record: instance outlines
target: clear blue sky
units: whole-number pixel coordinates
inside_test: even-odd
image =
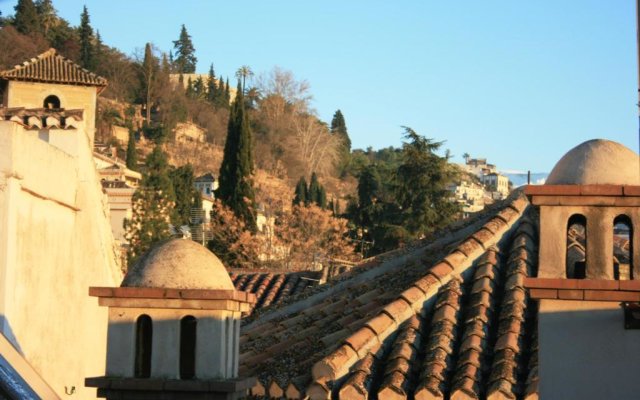
[[[342,109],[355,148],[400,146],[402,125],[410,126],[422,135],[444,141],[459,162],[463,153],[487,158],[501,168],[547,172],[565,152],[582,141],[598,137],[618,141],[638,151],[637,85],[634,0],[497,1],[373,1],[369,0],[305,1],[296,0],[224,2],[208,1],[86,0],[93,27],[99,30],[105,42],[129,54],[149,41],[168,52],[185,23],[196,48],[199,72],[205,72],[212,61],[218,73],[232,77],[238,66],[248,65],[258,74],[277,65],[294,72],[297,78],[309,80],[319,116],[328,123],[336,109]],[[53,0],[59,14],[77,26],[83,1]],[[12,14],[15,0],[0,0],[2,14]]]

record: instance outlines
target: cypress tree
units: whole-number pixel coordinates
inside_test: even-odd
[[[230,91],[229,78],[227,77],[226,81],[226,85],[224,93],[224,103],[225,107],[228,107],[230,103]],[[238,90],[240,87],[240,85],[238,85]]]
[[[179,40],[173,41],[175,52],[175,56],[174,65],[178,73],[195,73],[197,59],[195,55],[195,49],[192,42],[191,37],[188,33],[184,24],[182,24]]]
[[[215,76],[213,64],[210,65],[210,66],[207,84],[207,94],[206,98],[211,104],[215,104],[218,96],[218,91]]]
[[[321,185],[320,184],[320,189],[318,195],[318,199],[317,203],[319,207],[323,209],[327,208],[327,200],[325,188]]]
[[[130,130],[129,132],[129,136],[126,154],[126,166],[131,170],[137,170],[137,159],[136,144],[134,131]]]
[[[340,160],[339,164],[340,164],[341,173],[344,175],[346,169],[350,161],[351,145],[351,141],[349,137],[344,117],[341,111],[337,110],[334,114],[331,123],[331,133],[337,135],[341,142]]]
[[[187,82],[186,94],[189,98],[193,98],[194,96],[194,86],[190,76]]]
[[[81,15],[81,21],[79,29],[80,39],[80,65],[84,68],[89,69],[93,69],[94,65],[94,50],[92,40],[93,42],[93,30],[90,24],[90,18],[86,4]]]
[[[301,177],[296,185],[295,191],[295,195],[293,201],[293,205],[307,205],[308,189],[307,184],[305,178]]]
[[[321,190],[316,173],[313,171],[311,178],[309,186],[308,195],[308,204],[314,203],[319,205],[321,200]]]
[[[132,220],[125,220],[124,225],[129,243],[128,258],[130,263],[146,251],[155,243],[171,236],[170,228],[171,216],[175,201],[173,186],[169,174],[169,170],[166,156],[159,146],[156,146],[146,159],[146,170],[143,175],[140,185],[132,197]]]
[[[201,207],[201,201],[200,192],[195,188],[194,181],[194,174],[192,164],[187,164],[171,170],[170,175],[176,200],[174,210],[172,217],[172,223],[176,226],[189,225],[190,213],[192,208]]]
[[[32,0],[19,0],[14,8],[15,12],[14,20],[13,24],[18,32],[24,34],[28,34],[38,32],[41,30],[40,25],[40,21],[36,7]]]
[[[253,166],[252,151],[252,135],[247,114],[245,110],[244,99],[238,82],[238,91],[230,112],[227,137],[220,172],[219,186],[215,195],[226,205],[231,208],[236,216],[244,221],[247,228],[252,232],[256,232],[256,224],[254,212],[254,193],[252,183]]]

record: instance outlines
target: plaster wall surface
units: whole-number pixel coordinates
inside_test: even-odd
[[[600,302],[548,300],[541,300],[539,314],[539,354],[540,398],[565,400],[576,399],[637,399],[640,392],[640,358],[640,330],[625,330],[623,312],[618,303]]]
[[[180,322],[183,317],[192,316],[197,319],[196,338],[196,377],[206,379],[216,378],[223,379],[237,377],[238,353],[233,351],[238,343],[241,313],[219,310],[212,310],[145,308],[110,307],[109,316],[109,333],[106,370],[108,376],[133,377],[135,358],[136,322],[141,315],[148,315],[152,320],[151,377],[160,378],[178,379],[180,374]]]
[[[106,344],[106,331],[107,310],[98,306],[96,299],[87,296],[89,286],[112,286],[121,280],[105,199],[101,191],[94,165],[88,135],[77,131],[78,153],[75,158],[40,139],[37,131],[26,131],[19,125],[6,121],[0,121],[0,319],[2,332],[60,397],[65,398],[65,388],[75,387],[75,397],[85,399],[96,397],[95,389],[84,388],[84,377],[103,375]]]
[[[85,131],[89,136],[92,145],[95,133],[95,107],[97,96],[95,87],[75,85],[67,85],[35,82],[9,81],[8,85],[6,105],[8,107],[43,108],[44,99],[50,95],[56,95],[60,100],[61,108],[69,109],[83,109],[84,113],[80,131]]]

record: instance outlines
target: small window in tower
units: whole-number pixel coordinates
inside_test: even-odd
[[[136,326],[135,361],[134,376],[137,378],[149,378],[151,373],[151,362],[152,340],[152,319],[147,315],[142,315],[137,319]]]
[[[567,240],[566,263],[566,277],[570,279],[582,279],[586,278],[586,257],[587,241],[586,218],[582,215],[577,214],[572,216],[569,220],[567,227]]]
[[[49,95],[51,96],[46,97],[43,103],[43,108],[48,109],[60,109],[61,105],[60,101],[58,97],[54,95]]]
[[[197,320],[192,316],[186,316],[180,320],[180,379],[193,379],[195,376],[195,366],[196,336]]]
[[[633,279],[632,240],[633,235],[631,221],[629,217],[625,215],[620,215],[614,219],[613,236],[614,274],[614,279],[619,280],[628,280]]]

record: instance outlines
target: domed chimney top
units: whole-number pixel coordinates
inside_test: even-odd
[[[593,139],[585,142],[568,151],[556,164],[546,181],[546,185],[598,185],[602,184],[625,185],[640,185],[640,158],[636,153],[623,145],[609,140],[599,139]]]
[[[170,239],[159,243],[138,259],[129,269],[121,285],[123,287],[156,288],[189,289],[227,290],[235,290],[234,286],[227,271],[219,258],[206,248],[194,241],[182,239]]]

